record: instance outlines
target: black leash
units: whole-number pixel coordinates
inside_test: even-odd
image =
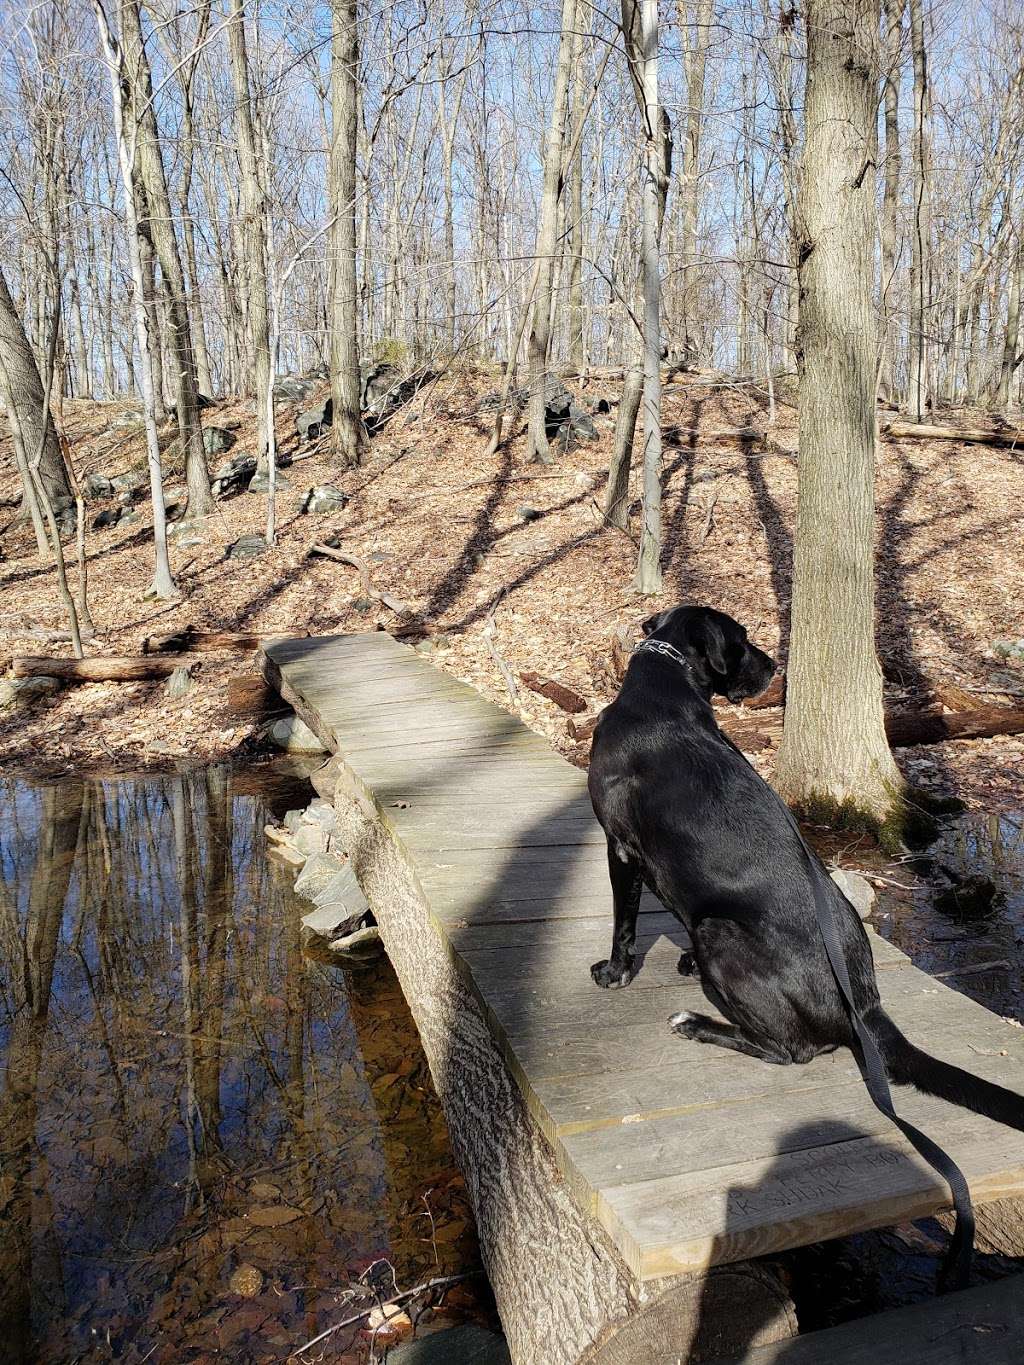
[[[974,1240],[975,1222],[971,1196],[966,1178],[951,1157],[932,1140],[896,1112],[883,1062],[876,1043],[854,1001],[852,987],[831,904],[822,884],[825,873],[807,846],[795,817],[785,802],[779,801],[796,835],[809,867],[816,916],[830,966],[848,1011],[860,1048],[866,1089],[875,1107],[897,1127],[920,1155],[949,1185],[956,1214],[956,1223],[949,1252],[941,1277],[941,1288],[961,1289],[968,1285]],[[645,651],[659,654],[682,666],[692,682],[690,662],[668,641],[647,637],[634,647],[634,653]],[[731,747],[736,748],[726,736],[722,736]]]

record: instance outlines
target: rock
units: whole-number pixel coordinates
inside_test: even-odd
[[[205,453],[209,456],[225,453],[235,445],[237,437],[231,430],[221,427],[212,426],[204,428],[203,434],[203,444]]]
[[[112,497],[116,491],[112,480],[102,473],[94,472],[87,476],[84,483],[84,492],[87,499],[103,499]]]
[[[241,491],[250,481],[257,469],[257,462],[254,456],[240,454],[220,467],[214,475],[211,486],[214,497],[222,498]]]
[[[373,610],[377,604],[374,600],[361,596],[351,601],[352,608],[359,613],[364,614]]]
[[[39,697],[59,691],[62,685],[60,680],[49,676],[41,675],[22,679],[8,678],[0,679],[0,710],[16,709],[30,704]]]
[[[994,653],[1001,658],[1024,659],[1024,638],[1016,640],[1004,641],[994,641],[992,648]]]
[[[227,547],[226,557],[231,559],[248,560],[258,557],[264,553],[268,547],[264,536],[256,534],[244,535]]]
[[[131,508],[125,508],[118,520],[119,525],[133,524],[138,523],[141,519],[140,513],[137,509]]]
[[[119,506],[103,509],[93,520],[91,524],[93,531],[111,527],[117,524],[123,515],[124,509]]]
[[[236,1268],[230,1278],[229,1285],[230,1291],[244,1297],[254,1297],[261,1292],[263,1285],[263,1273],[256,1267],[247,1263],[243,1263]]]
[[[294,888],[297,894],[310,901],[319,901],[319,894],[328,883],[349,865],[339,856],[320,851],[309,856],[303,869],[296,880]],[[346,917],[342,914],[338,922]]]
[[[115,476],[109,481],[113,490],[118,493],[136,494],[142,491],[146,485],[147,479],[143,474],[137,471],[126,471],[125,473]]]
[[[306,893],[306,899],[312,899],[318,907],[340,907],[346,912],[342,918],[364,915],[369,908],[368,904],[360,888],[349,863],[345,862],[341,870],[320,885],[312,896]]]
[[[524,523],[529,523],[540,519],[543,515],[539,510],[528,505],[523,505],[518,510],[518,515]]]
[[[251,493],[266,493],[269,489],[269,472],[265,470],[258,470],[252,477],[247,486],[247,491]],[[291,483],[278,469],[276,473],[275,484],[275,491],[287,490],[291,487]]]
[[[293,715],[282,718],[274,723],[269,733],[274,744],[288,752],[294,753],[309,752],[325,752],[325,747],[319,739],[298,716]]]
[[[298,830],[303,822],[302,818],[305,810],[297,809],[287,811],[284,817],[282,823],[284,827],[288,832],[293,833]]]
[[[308,441],[320,436],[324,430],[332,425],[333,415],[333,405],[331,397],[327,397],[323,402],[298,414],[296,418],[296,429],[301,440]]]
[[[290,401],[302,401],[317,387],[317,379],[294,376],[285,376],[278,379],[274,384],[273,395],[275,399]]]
[[[334,485],[326,484],[312,487],[304,494],[300,508],[302,514],[325,514],[343,509],[349,500],[348,496]]]
[[[367,925],[333,939],[328,945],[331,951],[342,954],[354,952],[365,953],[373,946],[381,943],[379,928],[375,925]]]
[[[326,852],[328,841],[328,832],[321,827],[303,824],[294,833],[291,838],[292,846],[307,858],[317,853]]]
[[[126,409],[112,417],[109,426],[110,429],[118,429],[133,426],[141,425],[143,420],[141,410],[133,409]]]
[[[834,868],[829,870],[831,878],[854,907],[862,919],[868,918],[872,912],[876,899],[876,892],[864,876],[849,869]]]
[[[388,1365],[512,1365],[506,1340],[500,1335],[489,1331],[473,1323],[465,1323],[447,1329],[423,1335],[388,1350]]]
[[[181,547],[197,545],[204,542],[206,526],[205,519],[199,518],[198,519],[180,520],[168,527],[168,538]]]
[[[191,692],[196,685],[192,669],[192,665],[176,667],[167,679],[166,690],[169,697],[173,699],[181,698]]]
[[[316,797],[302,813],[302,823],[313,825],[329,832],[334,828],[336,821],[336,815],[333,804],[328,800],[322,797]]]

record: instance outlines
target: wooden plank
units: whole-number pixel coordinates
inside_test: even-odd
[[[741,1361],[717,1361],[714,1365],[820,1365],[827,1361],[829,1365],[1019,1365],[1024,1359],[1024,1276],[1014,1275],[998,1281],[846,1323],[837,1327],[746,1350]],[[653,1359],[649,1365],[677,1365],[677,1352]]]
[[[678,976],[678,954],[687,941],[681,926],[646,892],[637,933],[646,960],[628,991],[603,992],[590,981],[589,964],[608,953],[611,901],[603,836],[591,813],[584,774],[568,765],[514,718],[384,635],[269,644],[264,652],[290,695],[339,746],[351,771],[376,800],[464,974],[475,990],[511,1072],[580,1204],[595,1213],[639,1278],[654,1278],[945,1208],[947,1191],[868,1102],[854,1057],[846,1049],[802,1067],[777,1068],[716,1048],[683,1042],[669,1030],[668,1015],[681,1008],[709,1011],[698,982]],[[956,1063],[1020,1089],[1024,1072],[1024,1037],[980,1006],[919,972],[889,942],[871,936],[884,1003],[913,1040]],[[897,1105],[960,1159],[981,1199],[1024,1189],[1024,1138],[942,1102],[899,1089]]]
[[[887,1137],[866,1137],[699,1172],[669,1174],[658,1180],[604,1188],[599,1195],[597,1216],[633,1270],[643,1280],[692,1271],[925,1216],[950,1206],[948,1190],[903,1139]],[[946,1126],[937,1137],[963,1169],[978,1203],[1024,1192],[1024,1150],[1018,1133],[968,1115],[958,1127]]]

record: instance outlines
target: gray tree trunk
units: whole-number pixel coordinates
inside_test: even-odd
[[[895,311],[893,301],[898,250],[898,218],[901,159],[899,117],[900,56],[904,0],[885,0],[885,45],[883,80],[884,86],[885,142],[884,184],[881,226],[881,275],[882,331],[879,367],[879,391],[881,396],[892,402],[895,393],[893,320]]]
[[[149,213],[148,228],[156,253],[167,297],[167,339],[176,419],[186,474],[189,510],[193,516],[207,515],[214,509],[199,413],[195,361],[188,316],[187,295],[155,115],[150,64],[145,51],[138,0],[128,0],[120,6],[125,62],[132,96],[137,166],[144,186]]]
[[[697,301],[699,294],[698,249],[698,222],[700,199],[699,173],[707,54],[713,17],[713,0],[698,0],[694,7],[692,32],[687,40],[685,61],[687,116],[679,189],[681,209],[681,265],[684,271],[682,298],[684,341],[687,360],[697,358],[700,348],[697,321]],[[689,4],[679,3],[679,27],[685,36],[690,27],[687,15]]]
[[[931,161],[930,152],[930,95],[922,0],[909,0],[910,26],[914,73],[913,178],[913,212],[911,230],[911,279],[909,353],[909,412],[915,421],[922,422],[929,405],[927,330],[930,324]]]
[[[357,0],[333,0],[331,91],[332,95],[332,122],[330,168],[330,192],[335,221],[332,236],[332,263],[330,292],[331,370],[334,451],[343,465],[354,466],[361,462],[365,438],[360,409],[359,332],[357,273],[356,201],[357,185],[359,46]]]
[[[37,470],[49,500],[58,507],[71,499],[72,493],[60,444],[48,406],[44,404],[43,388],[33,351],[28,341],[3,274],[0,269],[0,362],[5,372],[11,402],[14,407],[26,451],[31,459],[41,442],[43,452]]]
[[[829,820],[843,814],[879,825],[895,812],[903,784],[885,738],[881,676],[874,643],[874,487],[877,326],[875,306],[875,186],[879,0],[812,0],[807,9],[806,137],[800,191],[801,264],[799,468],[798,509],[785,727],[775,773],[775,784],[786,799]]]
[[[553,305],[552,280],[557,238],[558,207],[564,172],[564,147],[574,27],[576,20],[576,0],[562,0],[560,36],[545,153],[541,213],[535,250],[537,261],[537,283],[534,293],[532,322],[528,343],[530,396],[528,458],[549,464],[551,457],[545,427],[545,394]]]
[[[258,463],[261,470],[266,468],[269,444],[269,416],[264,398],[271,383],[269,310],[268,305],[268,258],[266,232],[266,207],[252,116],[243,0],[231,0],[231,19],[228,25],[240,174],[242,272],[245,286],[250,348],[253,361],[252,389],[256,397]]]

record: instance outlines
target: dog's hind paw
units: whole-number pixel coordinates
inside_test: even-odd
[[[679,974],[685,977],[691,977],[697,975],[697,965],[695,956],[692,951],[687,950],[682,952],[679,958],[677,969]]]
[[[635,973],[634,965],[632,960],[621,964],[608,960],[604,960],[591,965],[591,977],[597,985],[607,989],[617,989],[628,985],[634,977]]]
[[[696,1017],[689,1011],[683,1010],[671,1015],[668,1022],[674,1031],[680,1031],[681,1028]]]

